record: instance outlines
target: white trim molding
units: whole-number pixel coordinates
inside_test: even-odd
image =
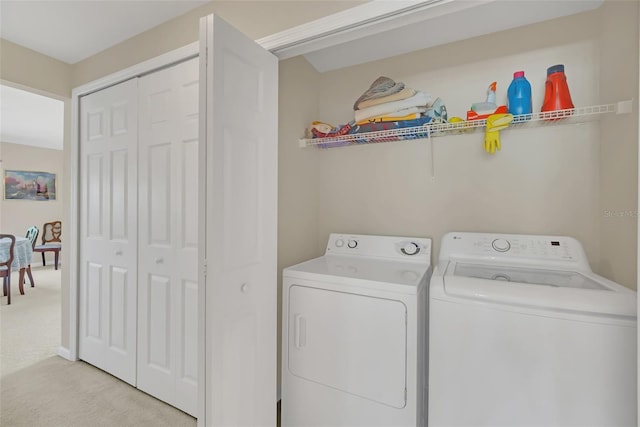
[[[259,39],[258,43],[283,60],[302,54],[317,71],[324,72],[369,62],[449,43],[591,10],[602,5],[603,0],[557,1],[548,1],[541,8],[539,0],[520,0],[516,1],[494,0],[374,0],[350,9]]]
[[[195,42],[185,46],[166,53],[117,72],[101,78],[73,89],[72,93],[74,99],[77,97],[87,95],[91,93],[122,82],[126,80],[144,75],[149,73],[198,56],[199,52],[199,42]]]
[[[455,0],[401,0],[397,1],[379,0],[373,0],[364,4],[270,35],[257,40],[258,44],[275,54],[281,60],[304,54],[345,42],[350,41],[415,22],[417,18],[408,16],[431,8],[437,5],[452,4]],[[480,3],[489,0],[476,0]],[[458,0],[457,5],[461,4]]]
[[[636,291],[640,291],[639,283],[640,285],[640,224],[637,228],[637,240],[636,244],[637,248],[637,272]],[[637,418],[640,419],[640,357],[638,357],[638,364],[636,374],[637,382],[636,380],[637,394]],[[640,354],[640,318],[637,318],[636,324],[637,332],[637,354]],[[638,210],[640,213],[640,170],[637,177],[638,185]],[[640,306],[640,292],[636,292],[637,306]],[[638,128],[638,143],[640,147],[640,121],[639,119]],[[640,28],[640,8],[638,14],[638,25]],[[638,155],[638,164],[640,164],[640,149]],[[639,84],[638,99],[640,99],[640,84]],[[639,50],[639,56],[640,54],[640,48]],[[640,76],[639,78],[639,83],[640,83]]]
[[[72,359],[69,349],[64,347],[60,346],[57,351],[57,355],[63,358],[68,360],[73,361],[78,360],[73,358]]]

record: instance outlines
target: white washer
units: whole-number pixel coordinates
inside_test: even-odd
[[[467,233],[449,233],[443,238],[439,260],[431,280],[429,316],[429,426],[636,426],[636,293],[593,273],[580,243],[574,239],[565,237]]]
[[[283,272],[282,392],[281,413],[283,426],[426,426],[427,295],[430,272],[431,239],[421,238],[331,234],[324,256],[286,268]]]

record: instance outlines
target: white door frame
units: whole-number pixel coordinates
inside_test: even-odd
[[[81,97],[122,82],[172,65],[199,56],[199,41],[188,45],[91,82],[73,89],[71,100],[71,150],[70,179],[71,185],[69,197],[71,207],[70,214],[70,221],[71,227],[66,228],[68,234],[69,266],[69,291],[68,295],[69,311],[69,341],[68,348],[60,347],[58,354],[66,359],[74,361],[78,360],[79,330],[78,314],[79,306],[79,270],[80,266],[79,257],[80,229],[80,197],[79,193],[80,185],[80,128],[79,105]],[[200,335],[200,339],[204,339],[204,335]]]

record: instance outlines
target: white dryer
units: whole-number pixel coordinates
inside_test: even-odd
[[[429,316],[429,426],[636,426],[636,352],[636,293],[593,273],[580,243],[575,239],[564,237],[466,233],[449,233],[443,238],[439,260],[431,280]]]
[[[283,426],[426,426],[427,297],[430,274],[431,239],[421,238],[331,234],[324,256],[286,268],[283,272],[282,385],[281,417]]]

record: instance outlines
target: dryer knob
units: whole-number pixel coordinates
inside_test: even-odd
[[[348,244],[346,245],[350,248],[353,249],[357,247],[358,243],[356,240],[349,240]]]
[[[420,247],[417,243],[413,242],[408,242],[410,243],[405,244],[403,248],[401,250],[402,253],[406,255],[415,255],[419,253],[420,251]]]
[[[492,248],[499,252],[507,252],[511,247],[510,243],[508,240],[504,239],[496,239],[492,241]]]
[[[339,248],[343,247],[344,245],[344,240],[342,239],[337,239],[335,242],[335,246]]]

